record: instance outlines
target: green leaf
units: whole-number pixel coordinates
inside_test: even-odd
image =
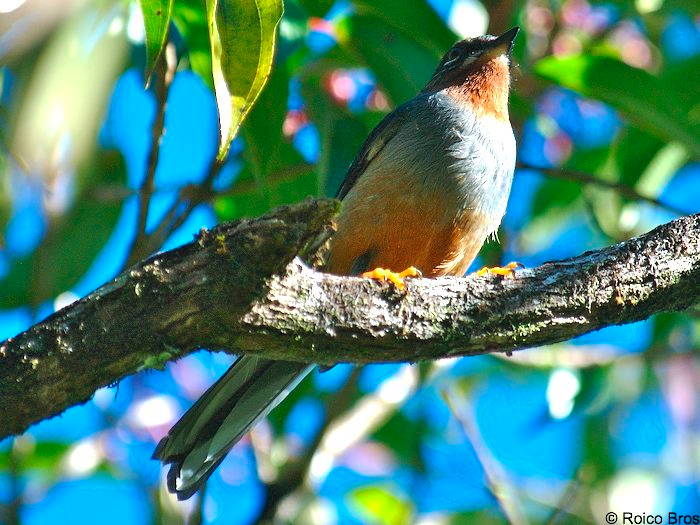
[[[508,522],[504,516],[497,514],[495,510],[481,510],[477,511],[468,511],[456,513],[452,515],[447,523],[450,525],[471,525],[475,524],[482,525],[506,525]]]
[[[60,462],[71,447],[70,443],[50,441],[40,441],[33,445],[29,453],[18,458],[20,463],[19,467],[23,471],[32,470],[36,469],[49,471],[49,473],[55,473]],[[10,456],[12,453],[11,449],[6,451],[0,452],[0,471],[8,471],[10,464]]]
[[[213,89],[211,50],[205,7],[201,0],[178,0],[175,4],[173,12],[173,21],[187,48],[187,54],[191,69],[200,76],[207,85]]]
[[[355,0],[356,13],[339,26],[338,36],[340,45],[347,49],[349,54],[358,58],[362,64],[370,68],[380,84],[394,104],[399,104],[413,97],[429,80],[442,54],[450,48],[457,38],[425,1],[407,2],[403,0],[390,0],[380,3],[363,0]]]
[[[320,87],[324,84],[322,75],[310,75],[303,79],[302,92],[308,106],[309,117],[316,124],[321,140],[321,148],[319,162],[317,168],[320,193],[327,196],[333,196],[346,176],[348,168],[371,130],[378,122],[382,118],[383,114],[366,113],[361,115],[352,115],[344,108],[332,101],[328,93]]]
[[[367,486],[354,489],[349,496],[352,503],[365,515],[374,523],[382,525],[398,525],[411,523],[413,512],[411,504],[395,494],[386,487],[378,486]]]
[[[125,166],[121,157],[116,151],[102,151],[92,160],[88,160],[84,169],[91,171],[90,176],[81,177],[85,185],[76,199],[75,204],[62,215],[52,217],[45,237],[34,252],[25,257],[12,260],[8,272],[0,280],[0,308],[13,308],[29,304],[35,306],[68,290],[82,277],[111,234],[118,217],[121,205],[119,201],[104,202],[94,198],[91,191],[103,185],[123,184],[125,180]]]
[[[384,0],[380,2],[373,0],[352,0],[357,15],[371,17],[381,21],[384,26],[391,28],[393,33],[401,33],[403,37],[414,42],[433,53],[436,58],[440,57],[454,44],[458,37],[452,32],[426,0],[414,0],[410,2],[403,0]],[[437,65],[437,61],[433,66]]]
[[[318,196],[318,181],[313,169],[283,136],[282,127],[286,115],[289,89],[289,76],[284,68],[275,68],[265,89],[240,130],[246,144],[242,155],[244,165],[230,192],[216,200],[215,208],[220,218],[226,220],[259,215],[278,205],[292,203],[309,196]]]
[[[430,431],[424,421],[420,420],[412,420],[406,417],[402,412],[397,410],[392,415],[386,422],[377,428],[372,437],[372,439],[383,443],[391,450],[402,463],[422,471],[424,470],[422,458],[420,454],[420,443],[425,433]]]
[[[677,143],[672,143],[666,145],[662,148],[657,153],[641,175],[637,184],[637,188],[642,194],[656,196],[660,194],[676,172],[686,164],[688,157],[686,149]]]
[[[329,10],[334,4],[335,0],[299,0],[298,2],[310,15],[318,17],[322,17],[326,15]]]
[[[282,0],[207,0],[207,16],[211,48],[213,77],[218,108],[221,133],[218,159],[223,160],[240,126],[260,94],[271,71],[275,47],[276,29],[283,13]]]
[[[275,177],[267,181],[265,192],[257,189],[252,189],[245,191],[236,191],[235,186],[233,192],[225,196],[219,197],[215,202],[215,210],[220,220],[232,220],[244,217],[256,217],[277,206],[294,203],[317,194],[317,178],[309,166],[299,174],[293,170],[279,172]]]
[[[265,185],[265,179],[276,171],[306,163],[301,155],[283,135],[283,127],[288,108],[289,88],[290,77],[286,69],[278,66],[272,73],[265,89],[260,96],[241,129],[241,133],[245,141],[245,147],[242,156],[246,163],[243,171],[238,178],[238,182],[249,179],[256,180],[262,190]]]
[[[665,143],[654,135],[648,133],[633,126],[628,126],[623,133],[620,134],[613,147],[616,170],[621,183],[634,187],[642,174],[646,168]]]
[[[144,23],[146,41],[147,61],[145,77],[148,84],[156,63],[162,51],[166,41],[171,18],[174,0],[140,0]]]
[[[681,91],[673,84],[642,70],[634,68],[616,59],[604,56],[573,56],[564,58],[548,57],[541,60],[535,65],[535,72],[541,77],[576,91],[582,95],[599,99],[611,105],[626,115],[629,120],[649,132],[666,141],[677,141],[683,144],[696,156],[700,157],[700,123],[690,118],[689,113],[695,102]]]
[[[8,221],[11,215],[12,207],[10,179],[10,170],[7,157],[0,151],[0,248],[3,248],[5,243],[4,238],[5,229]]]
[[[276,435],[281,435],[287,418],[294,407],[302,398],[310,396],[321,397],[314,387],[314,380],[313,378],[314,372],[306,376],[297,387],[293,389],[280,405],[275,408],[266,418],[274,430]]]

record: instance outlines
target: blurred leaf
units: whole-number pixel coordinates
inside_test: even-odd
[[[448,521],[449,525],[471,525],[475,524],[480,525],[500,525],[509,523],[503,516],[488,510],[484,510],[482,511],[470,511],[453,514]]]
[[[536,192],[533,200],[531,220],[539,219],[551,212],[556,212],[557,222],[561,219],[561,211],[567,210],[582,194],[582,183],[565,179],[566,178],[546,177]],[[593,174],[597,174],[609,155],[608,148],[589,149],[575,150],[571,156],[562,168]]]
[[[323,82],[322,78],[318,76],[308,76],[303,80],[302,91],[304,98],[307,102],[310,119],[316,124],[321,138],[320,155],[317,170],[319,177],[320,193],[327,196],[334,196],[347,173],[348,168],[374,125],[382,118],[383,114],[366,113],[361,115],[351,115],[348,111],[332,101],[328,93],[322,88]]]
[[[169,28],[173,5],[174,0],[140,0],[141,9],[143,15],[146,41],[147,61],[145,77],[147,84],[151,76],[156,62],[160,55],[165,44]]]
[[[664,348],[668,346],[670,337],[674,329],[681,324],[686,322],[686,319],[676,313],[664,312],[665,313],[656,314],[652,319],[653,325],[652,336],[653,344],[660,347]]]
[[[191,69],[200,76],[209,87],[213,89],[211,51],[206,14],[203,1],[199,0],[178,0],[174,6],[172,18],[175,26],[185,42]]]
[[[267,211],[272,207],[297,201],[309,196],[316,196],[318,192],[317,178],[312,168],[283,136],[282,127],[286,116],[289,86],[289,77],[285,69],[280,67],[274,70],[268,84],[243,125],[241,131],[246,143],[242,156],[245,163],[229,194],[216,199],[215,208],[221,219],[228,220],[245,216],[255,216]]]
[[[678,170],[685,165],[688,159],[688,155],[686,149],[677,143],[671,143],[662,147],[648,164],[646,168],[641,174],[637,183],[636,187],[642,194],[655,196],[660,194],[669,181]]]
[[[236,135],[240,126],[263,89],[271,70],[275,47],[276,30],[283,13],[282,0],[207,0],[207,17],[211,47],[213,76],[221,131],[220,146],[218,156],[220,160],[225,158],[231,142]]]
[[[576,396],[574,410],[578,413],[583,413],[584,416],[601,413],[609,406],[609,396],[605,388],[608,377],[609,368],[601,366],[592,366],[579,369],[580,390]]]
[[[38,469],[42,470],[46,470],[53,474],[57,470],[57,466],[71,446],[70,443],[47,441],[40,441],[32,446],[31,453],[21,455],[21,465],[18,465],[22,471]],[[10,456],[12,448],[7,450],[0,452],[0,471],[7,471],[9,467]]]
[[[282,170],[266,181],[266,188],[264,192],[257,189],[251,189],[244,192],[234,191],[227,195],[218,198],[215,202],[215,210],[220,220],[232,220],[243,217],[255,217],[274,207],[299,201],[311,196],[315,196],[317,191],[317,178],[310,167],[305,167],[299,174],[294,170]]]
[[[383,525],[398,525],[411,523],[411,519],[413,514],[413,510],[410,503],[400,498],[386,487],[376,486],[365,486],[353,490],[349,495],[350,500],[354,505],[358,507],[363,514],[370,518],[371,522]]]
[[[414,39],[386,24],[383,19],[375,16],[358,14],[347,19],[344,26],[339,31],[339,43],[347,49],[349,54],[358,57],[362,65],[369,67],[380,85],[394,104],[399,104],[414,97],[429,80],[440,57],[434,46],[426,47]]]
[[[572,56],[563,58],[549,57],[540,60],[535,66],[535,72],[542,77],[576,91],[585,96],[596,98],[610,104],[625,114],[631,122],[667,141],[680,141],[696,156],[700,157],[700,125],[697,121],[691,121],[689,115],[691,100],[673,85],[640,69],[636,69],[618,60],[603,56]]]
[[[245,141],[245,147],[242,156],[246,163],[243,171],[236,181],[252,179],[257,181],[262,189],[265,184],[265,178],[275,171],[306,163],[301,155],[283,135],[283,126],[287,114],[290,78],[285,68],[277,67],[272,73],[266,86],[242,127],[241,133]]]
[[[615,461],[611,449],[610,438],[611,432],[609,424],[608,411],[596,414],[588,414],[585,420],[585,425],[583,435],[581,441],[583,445],[583,456],[581,468],[585,469],[587,480],[587,485],[594,486],[595,482],[608,479],[615,473]]]
[[[698,11],[698,7],[697,0],[666,0],[663,4],[663,8],[664,12],[669,12],[675,10],[683,10],[688,16],[693,17],[697,16]]]
[[[312,395],[315,397],[319,397],[314,387],[314,381],[313,377],[315,372],[312,372],[303,379],[296,388],[293,389],[280,405],[275,408],[266,418],[275,431],[276,435],[280,435],[284,428],[285,423],[289,414],[299,400],[305,397]]]
[[[566,209],[581,196],[581,184],[570,180],[554,178],[546,178],[535,192],[532,203],[532,212],[530,218],[531,222],[555,211],[560,218],[560,213]]]
[[[124,161],[116,151],[100,151],[94,159],[86,161],[86,169],[92,173],[82,177],[86,185],[74,204],[65,214],[51,218],[46,236],[36,250],[28,256],[11,261],[8,272],[0,281],[3,293],[0,297],[0,308],[12,308],[29,304],[35,307],[44,301],[53,299],[59,294],[70,289],[84,274],[111,234],[118,217],[121,205],[119,201],[100,202],[91,197],[91,190],[101,185],[123,184],[126,178]]]
[[[407,39],[432,52],[435,58],[440,57],[456,42],[457,38],[426,0],[414,0],[410,2],[403,0],[384,0],[380,3],[373,0],[353,0],[352,2],[358,15],[365,17],[371,17],[380,20],[384,26],[392,28],[394,33],[400,33]],[[433,66],[437,65],[437,60]]]
[[[622,132],[613,145],[614,157],[619,180],[622,183],[634,187],[639,179],[641,175],[659,150],[663,147],[664,142],[654,135],[648,133],[633,126],[628,126],[623,133]]]
[[[322,17],[326,15],[335,2],[335,0],[298,0],[298,3],[311,15],[317,17]]]
[[[392,451],[404,465],[411,466],[419,470],[423,470],[423,466],[422,459],[419,452],[420,448],[420,442],[427,430],[427,426],[421,420],[417,421],[412,420],[406,417],[402,412],[397,410],[392,415],[385,423],[378,427],[372,438],[379,441],[389,447]]]
[[[117,78],[123,69],[128,50],[127,41],[122,31],[109,31],[114,22],[122,22],[124,14],[122,7],[109,9],[99,1],[97,7],[88,4],[77,11],[59,28],[42,50],[30,77],[22,87],[22,96],[12,109],[16,116],[16,124],[11,140],[10,148],[15,158],[21,159],[27,167],[24,171],[32,172],[47,179],[67,166],[80,166],[94,151],[103,114]]]
[[[10,176],[10,168],[8,160],[4,152],[0,152],[0,249],[4,247],[5,242],[4,235],[7,223],[11,215],[12,206]]]
[[[683,107],[688,110],[690,119],[697,124],[700,120],[700,83],[696,79],[697,74],[700,69],[700,54],[695,54],[694,56],[682,61],[668,63],[660,76],[665,85],[676,86],[682,86],[682,90],[681,94],[683,101]],[[695,0],[690,0],[691,2],[696,3]],[[696,81],[689,81],[694,78]]]

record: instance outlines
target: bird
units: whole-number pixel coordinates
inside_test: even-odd
[[[394,109],[372,130],[348,170],[336,196],[342,202],[324,271],[388,281],[402,291],[409,277],[463,276],[488,237],[496,232],[505,213],[515,166],[516,146],[508,111],[511,76],[511,50],[519,28],[515,27],[498,36],[484,35],[459,41],[443,56],[432,76],[418,95]],[[211,475],[234,445],[292,391],[316,365],[267,359],[246,354],[236,360],[229,370],[201,396],[158,444],[153,457],[168,465],[167,486],[181,500],[191,497]],[[515,263],[502,267],[482,268],[478,274],[513,275]]]

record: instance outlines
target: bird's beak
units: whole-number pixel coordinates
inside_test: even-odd
[[[503,54],[510,54],[514,40],[519,31],[519,27],[515,26],[493,40],[489,44],[489,48],[487,54],[490,58],[494,58]]]

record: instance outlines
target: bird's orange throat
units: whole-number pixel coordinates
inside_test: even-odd
[[[508,121],[508,98],[510,86],[510,65],[507,57],[503,55],[486,61],[480,61],[473,64],[465,71],[459,73],[459,78],[453,78],[446,90],[454,99],[463,101],[468,104],[477,114],[488,115],[500,120]]]

